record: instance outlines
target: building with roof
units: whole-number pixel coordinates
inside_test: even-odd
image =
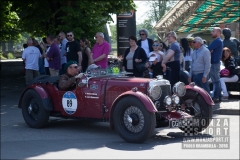
[[[192,0],[194,1],[188,0],[180,0],[177,4],[166,13],[156,24],[154,28],[158,35],[161,40],[165,41],[166,35],[169,31],[175,31],[178,35],[179,38],[194,36],[199,36],[203,38],[208,40],[211,31],[213,27],[228,28],[232,29],[232,37],[239,39],[240,35],[239,29],[240,19],[240,0]]]

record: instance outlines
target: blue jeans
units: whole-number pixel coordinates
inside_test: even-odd
[[[210,90],[209,85],[207,81],[204,83],[202,82],[203,74],[204,73],[200,73],[195,75],[193,74],[192,76],[193,82],[198,86],[202,88],[206,91],[207,91],[207,92],[210,96]]]
[[[42,75],[46,74],[45,73],[44,60],[43,58],[39,58],[38,62],[39,68],[39,73]]]
[[[211,64],[211,66],[209,76],[210,77],[213,84],[213,98],[215,98],[220,99],[221,97],[221,93],[220,78],[219,74],[220,70],[220,63],[216,63],[218,64]]]

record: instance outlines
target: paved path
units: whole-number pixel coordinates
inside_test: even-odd
[[[166,158],[175,159],[214,159],[239,159],[239,116],[219,115],[214,115],[215,118],[230,118],[230,149],[182,149],[182,133],[178,128],[172,129],[165,128],[163,129],[156,129],[153,136],[143,144],[132,144],[126,143],[120,138],[116,132],[109,129],[109,124],[105,122],[89,122],[74,120],[51,118],[47,127],[42,129],[33,129],[28,127],[24,121],[21,113],[21,109],[17,108],[20,95],[24,87],[24,72],[22,62],[1,62],[1,133],[1,159],[71,159],[168,159]],[[220,108],[236,109],[239,101],[235,96],[230,98],[229,102],[220,103]],[[214,108],[218,108],[217,104]]]

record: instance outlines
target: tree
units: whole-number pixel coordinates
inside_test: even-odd
[[[1,19],[0,28],[0,39],[2,51],[5,51],[6,49],[6,42],[10,42],[8,44],[8,51],[11,51],[13,48],[13,40],[20,38],[20,34],[19,32],[20,30],[17,25],[19,20],[18,16],[17,16],[16,12],[11,12],[12,5],[9,1],[5,0],[3,0],[2,2],[1,0],[0,11],[0,21]]]
[[[135,9],[135,5],[132,0],[114,0],[110,1],[100,0],[99,1],[93,0],[29,0],[21,1],[13,0],[9,0],[12,4],[12,11],[16,12],[19,17],[19,27],[23,30],[30,33],[34,36],[42,36],[50,33],[56,35],[60,31],[73,31],[76,37],[83,36],[92,38],[97,31],[103,31],[103,26],[108,22],[106,21],[112,20],[109,14],[114,13],[116,14],[122,12],[133,9]]]
[[[148,30],[149,32],[149,38],[156,39],[158,39],[157,35],[153,28],[156,23],[163,17],[165,13],[171,9],[178,1],[168,0],[150,0],[145,4],[150,6],[150,10],[146,13],[147,15],[147,19],[141,24],[137,25],[137,31],[142,28],[144,28]],[[137,36],[139,36],[138,34],[137,32]]]
[[[154,24],[155,23],[156,23],[164,16],[166,12],[170,10],[173,6],[174,5],[179,1],[177,0],[151,0],[150,2],[150,0],[146,3],[148,3],[149,6],[150,4],[150,10],[147,12],[149,21]]]
[[[117,26],[115,25],[110,25],[110,27],[112,38],[112,43],[117,43],[117,31],[116,30]]]

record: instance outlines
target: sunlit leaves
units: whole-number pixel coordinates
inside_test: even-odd
[[[97,0],[33,0],[26,0],[22,1],[18,0],[2,0],[0,7],[1,29],[0,27],[1,35],[1,39],[8,40],[9,38],[16,39],[18,38],[21,32],[26,32],[31,34],[31,36],[40,36],[38,37],[46,36],[46,34],[56,34],[60,31],[65,31],[65,32],[70,30],[74,32],[76,37],[79,38],[82,36],[93,37],[97,31],[103,31],[103,27],[107,22],[112,20],[109,14],[114,13],[118,13],[131,10],[135,8],[135,5],[132,0],[111,0],[107,1],[103,0],[95,1]]]

